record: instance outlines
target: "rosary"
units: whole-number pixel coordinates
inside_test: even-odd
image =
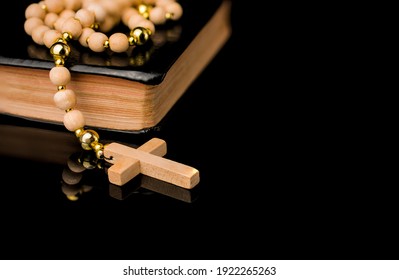
[[[71,73],[65,64],[71,52],[70,43],[77,40],[81,45],[97,53],[107,50],[117,53],[126,52],[129,48],[146,44],[156,31],[156,26],[164,23],[169,20],[178,20],[184,12],[180,4],[174,0],[45,0],[38,3],[30,4],[25,11],[26,20],[24,26],[25,31],[37,45],[44,45],[49,48],[55,65],[49,72],[50,82],[55,85],[57,90],[54,96],[54,102],[57,108],[65,111],[63,123],[66,129],[74,133],[84,150],[92,150],[98,159],[104,159],[113,165],[108,169],[108,177],[110,182],[116,185],[122,186],[140,173],[190,190],[199,183],[199,170],[188,166],[162,157],[166,154],[166,142],[161,139],[153,138],[136,149],[118,143],[102,144],[99,135],[95,130],[85,128],[85,118],[81,111],[73,108],[77,105],[77,98],[75,92],[67,87],[71,79]],[[105,34],[121,22],[131,30],[128,35],[118,32],[109,36]]]

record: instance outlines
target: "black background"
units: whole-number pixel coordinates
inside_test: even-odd
[[[278,15],[283,15],[282,10],[265,10],[265,17],[256,17],[253,5],[235,0],[232,7],[232,36],[214,59],[194,82],[153,133],[168,143],[168,158],[199,168],[201,181],[192,194],[195,200],[189,203],[160,194],[140,190],[123,200],[112,198],[108,192],[108,185],[100,172],[89,175],[87,184],[94,186],[92,191],[83,194],[78,201],[69,201],[61,189],[62,172],[66,166],[19,158],[3,157],[0,174],[2,178],[1,225],[3,243],[0,255],[1,259],[372,259],[387,258],[386,248],[395,248],[396,242],[392,238],[394,221],[387,218],[389,213],[396,213],[396,205],[388,201],[381,206],[381,201],[389,190],[374,181],[374,176],[358,166],[359,158],[367,158],[360,151],[361,142],[352,138],[355,128],[349,125],[342,126],[342,120],[336,113],[345,112],[346,106],[333,111],[331,104],[337,96],[330,98],[330,84],[324,84],[318,75],[309,77],[306,59],[298,57],[301,43],[291,36],[286,24]],[[53,127],[2,116],[2,123],[63,131],[63,127]],[[142,136],[113,134],[109,136],[140,143]]]

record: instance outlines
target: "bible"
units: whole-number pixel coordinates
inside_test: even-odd
[[[95,53],[77,44],[72,46],[71,56],[68,60],[72,78],[69,88],[76,92],[78,101],[76,108],[84,113],[88,127],[110,130],[137,132],[148,130],[157,125],[185,92],[221,49],[230,36],[231,32],[230,16],[231,2],[226,0],[218,1],[180,1],[185,13],[179,21],[158,27],[149,45],[133,47],[124,53]],[[6,4],[14,6],[9,10],[16,11],[15,24],[4,30],[4,38],[15,38],[0,46],[0,114],[15,116],[41,122],[53,123],[62,125],[64,113],[55,107],[53,97],[57,90],[49,79],[49,71],[55,64],[47,47],[37,45],[24,32],[24,6],[32,2],[25,0]],[[117,26],[123,33],[125,27]]]

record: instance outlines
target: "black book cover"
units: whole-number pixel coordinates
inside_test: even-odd
[[[157,84],[161,83],[165,75],[173,64],[213,15],[223,1],[179,1],[183,8],[184,14],[177,22],[169,21],[164,25],[157,26],[152,42],[144,46],[133,48],[131,52],[119,54],[110,52],[94,53],[90,50],[81,46],[76,42],[72,45],[73,53],[69,62],[71,65],[70,70],[79,73],[97,74],[123,78],[147,84]],[[24,32],[25,10],[30,3],[38,3],[31,0],[7,1],[5,10],[14,12],[11,25],[8,18],[2,16],[1,21],[2,26],[8,26],[2,30],[2,38],[7,38],[7,42],[0,45],[0,65],[5,65],[51,69],[54,63],[48,49],[44,46],[39,46]],[[108,33],[121,32],[128,34],[128,28],[121,23]]]

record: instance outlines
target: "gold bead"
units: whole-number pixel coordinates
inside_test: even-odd
[[[109,40],[106,40],[103,45],[105,49],[106,48],[109,48]]]
[[[104,157],[104,150],[102,149],[95,152],[97,158],[99,159],[103,159]]]
[[[61,90],[65,90],[66,88],[66,86],[64,85],[60,85],[62,86],[57,86],[57,90],[60,91]]]
[[[94,157],[93,153],[88,151],[83,151],[78,159],[78,162],[86,169],[92,169],[96,168],[98,160],[95,158]]]
[[[72,36],[72,34],[68,32],[64,32],[63,31],[62,36],[65,41],[69,41],[73,39]]]
[[[90,161],[83,161],[82,165],[87,169],[95,169],[97,165],[98,164]]]
[[[76,129],[75,132],[74,131],[76,137],[79,138],[80,138],[80,137],[83,133],[85,131],[84,128],[78,128],[80,129]]]
[[[74,195],[71,195],[67,196],[68,200],[72,201],[76,201],[80,198],[79,197]]]
[[[95,151],[97,151],[103,149],[103,147],[104,147],[102,143],[97,142],[93,142],[91,145],[92,149]]]
[[[131,46],[135,45],[135,38],[133,36],[129,36],[128,39],[130,47]]]
[[[60,59],[64,59],[68,57],[70,53],[70,48],[67,44],[63,42],[58,41],[52,45],[50,49],[50,52],[55,60]]]
[[[165,14],[165,18],[168,20],[173,18],[173,13],[168,12]]]
[[[64,66],[65,64],[65,60],[62,58],[53,58],[56,60],[54,61],[56,66]]]
[[[98,23],[94,23],[89,27],[94,30],[95,30],[95,31],[99,29],[99,24]]]
[[[134,44],[138,45],[142,45],[146,43],[149,39],[150,35],[150,31],[148,29],[141,27],[136,27],[130,32],[130,36],[133,37]]]
[[[101,170],[104,169],[104,162],[103,161],[99,161],[97,164],[97,168]]]
[[[79,138],[82,148],[86,150],[90,150],[92,149],[91,144],[94,142],[98,142],[99,140],[99,136],[97,132],[89,129],[90,130],[85,130],[80,136]]]
[[[141,15],[145,18],[147,19],[149,18],[149,14],[151,7],[147,5],[143,4],[140,4],[137,9],[140,15]]]

